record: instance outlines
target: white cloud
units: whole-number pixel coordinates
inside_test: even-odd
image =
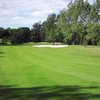
[[[14,27],[18,27],[22,25],[24,26],[25,25],[30,26],[34,23],[38,21],[42,21],[46,19],[48,15],[49,14],[54,12],[55,13],[56,13],[67,6],[67,2],[63,0],[59,0],[55,1],[56,0],[0,0],[0,26],[7,27],[13,26]]]
[[[56,11],[52,10],[48,9],[49,10],[42,10],[31,12],[31,16],[34,16],[32,17],[37,16],[44,16],[52,13]]]
[[[24,25],[28,26],[32,26],[32,24],[38,21],[42,21],[45,20],[50,13],[57,13],[64,8],[68,6],[67,5],[70,0],[56,0],[58,1],[54,0],[0,0],[0,26],[7,27],[11,27],[9,26],[15,27],[26,26]]]
[[[12,18],[14,20],[21,20],[25,18],[23,17],[17,16]]]

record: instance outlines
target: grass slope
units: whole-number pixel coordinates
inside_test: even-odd
[[[66,86],[70,88],[66,88],[70,90],[78,88],[79,89],[84,89],[81,91],[82,92],[93,93],[97,93],[97,95],[100,91],[100,87],[99,89],[100,83],[100,48],[98,47],[91,47],[75,46],[71,46],[64,48],[56,48],[58,49],[52,48],[34,48],[30,46],[0,46],[0,85],[1,87],[11,85],[18,88],[19,87],[27,88],[34,87],[42,87],[42,91],[44,89],[48,90],[46,89],[50,88],[48,89],[52,92],[56,90],[54,87],[54,86],[58,86],[58,89],[59,91]],[[75,95],[77,96],[76,99],[74,98],[71,99],[70,97],[66,98],[69,100],[80,100],[79,96]],[[81,88],[84,87],[97,87],[95,88],[91,89],[89,88],[85,89]],[[89,99],[93,100],[97,100],[96,99],[91,99],[93,96],[92,94],[92,97]],[[87,98],[83,99],[81,100],[87,100]],[[54,100],[56,100],[55,95],[53,98],[55,98]],[[45,100],[47,100],[47,98],[42,99]],[[84,96],[83,94],[83,97],[85,97],[88,95]],[[57,94],[56,97],[59,97]],[[96,98],[99,100],[100,98]],[[99,97],[100,97],[100,94],[99,96],[96,97]],[[37,96],[39,95],[34,95]],[[49,99],[52,100],[54,99]],[[67,99],[62,99],[65,100]],[[71,85],[71,89],[70,87]]]

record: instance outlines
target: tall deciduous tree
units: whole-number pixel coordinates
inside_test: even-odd
[[[57,32],[56,27],[57,18],[56,14],[50,14],[44,24],[44,28],[46,33],[46,41],[53,42],[53,45],[55,43],[56,39],[56,30]]]
[[[36,42],[40,42],[44,41],[45,35],[43,30],[43,26],[42,26],[41,22],[38,22],[34,24],[32,29],[31,30],[31,40]]]

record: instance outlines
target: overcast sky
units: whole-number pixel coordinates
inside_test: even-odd
[[[64,8],[67,8],[67,4],[68,4],[70,0],[0,0],[0,27],[4,27],[5,28],[10,27],[14,28],[21,27],[29,27],[31,28],[34,23],[39,21],[43,21],[46,20],[47,16],[52,13],[60,13],[58,12]],[[88,0],[91,1],[92,3],[92,0]]]

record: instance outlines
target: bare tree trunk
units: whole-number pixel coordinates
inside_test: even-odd
[[[53,45],[55,45],[55,39],[53,39]]]

